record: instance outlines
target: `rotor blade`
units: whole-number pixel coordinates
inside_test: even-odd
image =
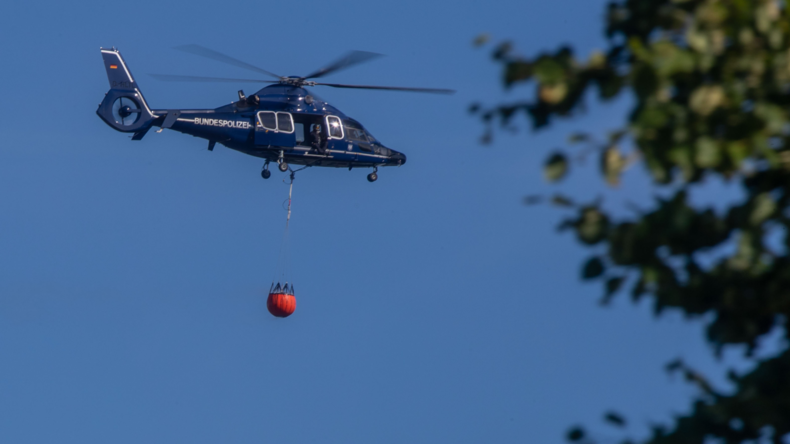
[[[194,44],[175,47],[175,49],[212,59],[218,61],[245,69],[268,75],[279,79],[283,77],[263,69],[255,66],[216,51]]]
[[[363,51],[351,51],[342,57],[327,66],[312,73],[303,79],[317,78],[339,70],[344,69],[383,55],[381,54]]]
[[[165,81],[188,82],[215,82],[238,83],[242,82],[257,83],[280,83],[277,81],[264,80],[256,79],[240,79],[217,77],[188,76],[180,75],[152,74],[149,75],[159,80]]]
[[[119,101],[120,105],[119,110],[119,116],[121,117],[122,125],[125,125],[125,118],[121,113],[120,111],[123,109],[123,97],[120,97]]]
[[[377,90],[387,90],[413,92],[429,93],[442,94],[451,94],[455,93],[455,90],[445,89],[423,88],[397,87],[380,86],[358,85],[335,84],[323,83],[315,83],[318,85],[340,88],[368,89]]]

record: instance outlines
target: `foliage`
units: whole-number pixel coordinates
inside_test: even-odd
[[[609,48],[580,61],[569,46],[531,58],[519,56],[508,41],[493,49],[493,59],[502,66],[502,80],[506,88],[526,81],[535,85],[532,99],[486,107],[477,103],[470,108],[487,125],[483,141],[491,141],[497,123],[507,128],[515,116],[525,115],[536,129],[550,125],[555,118],[574,116],[584,110],[584,98],[596,93],[603,102],[628,93],[635,103],[624,126],[599,143],[589,134],[572,134],[568,144],[596,153],[600,157],[601,177],[608,186],[616,187],[626,167],[641,165],[665,198],[657,198],[653,206],[629,218],[615,219],[597,202],[582,206],[561,195],[553,199],[577,213],[559,226],[574,232],[582,245],[595,246],[597,253],[582,266],[582,278],[602,281],[605,301],[626,292],[634,301],[649,297],[657,315],[670,308],[706,321],[707,340],[719,354],[724,346],[745,345],[749,357],[763,336],[782,327],[790,312],[790,58],[790,24],[786,2],[777,0],[619,0],[607,6],[605,29]],[[726,443],[766,440],[777,442],[790,433],[790,352],[783,351],[773,358],[755,362],[755,369],[744,375],[731,374],[733,393],[717,393],[702,377],[678,361],[668,366],[669,371],[680,371],[701,390],[689,414],[677,418],[672,427],[656,427],[647,443],[703,443],[712,438]],[[730,203],[724,212],[692,206],[688,194],[709,176],[740,184],[746,199]],[[552,182],[568,175],[570,155],[553,151],[546,162],[545,177]],[[582,428],[573,428],[566,437],[572,442],[594,442]],[[611,412],[604,418],[613,425],[625,426],[625,418]],[[714,250],[720,259],[703,260]]]

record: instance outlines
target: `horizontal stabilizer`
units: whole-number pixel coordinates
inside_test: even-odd
[[[175,123],[177,121],[178,117],[181,113],[179,110],[168,110],[167,113],[166,117],[161,127],[164,128],[168,129],[172,127]]]

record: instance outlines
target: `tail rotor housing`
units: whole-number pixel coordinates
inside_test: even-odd
[[[102,48],[101,52],[107,73],[110,87],[96,113],[111,127],[122,132],[137,132],[147,130],[152,124],[157,116],[152,113],[141,93],[127,65],[116,48],[106,49]]]

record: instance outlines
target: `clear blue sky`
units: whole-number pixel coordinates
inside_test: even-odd
[[[562,213],[554,208],[521,206],[522,195],[554,191],[541,178],[541,162],[549,149],[562,145],[571,129],[603,131],[621,122],[628,103],[592,107],[589,114],[543,132],[500,136],[492,147],[477,144],[483,127],[465,112],[471,101],[493,102],[531,92],[522,87],[505,96],[487,50],[474,49],[470,41],[481,32],[512,39],[526,55],[571,42],[585,56],[602,45],[603,0],[458,2],[418,1],[380,2],[243,2],[194,0],[187,2],[4,2],[0,8],[0,52],[3,56],[0,172],[0,441],[12,443],[307,443],[562,442],[566,427],[584,421],[603,437],[620,435],[598,424],[608,408],[628,413],[633,434],[643,435],[649,422],[663,421],[686,407],[692,389],[661,371],[664,363],[679,356],[719,378],[721,371],[702,342],[700,327],[671,316],[655,321],[648,306],[632,306],[623,296],[607,309],[597,306],[601,288],[578,281],[580,262],[589,254],[569,236],[554,232]],[[265,297],[276,265],[287,191],[278,170],[268,182],[259,177],[262,161],[219,146],[210,153],[202,140],[168,131],[135,142],[106,126],[94,113],[108,87],[98,47],[118,46],[153,108],[217,107],[234,100],[237,88],[254,93],[255,85],[161,83],[145,75],[155,73],[240,77],[248,72],[172,50],[173,45],[199,43],[285,75],[305,74],[350,49],[380,52],[389,56],[330,77],[326,81],[458,89],[451,97],[366,91],[315,90],[322,97],[367,126],[382,142],[409,155],[405,167],[381,169],[378,183],[367,183],[364,170],[311,169],[300,174],[295,185],[291,241],[298,307],[291,319],[275,319],[266,312]],[[590,197],[602,192],[619,199],[649,196],[638,172],[628,175],[623,189],[613,193],[600,188],[594,163],[558,189]]]

